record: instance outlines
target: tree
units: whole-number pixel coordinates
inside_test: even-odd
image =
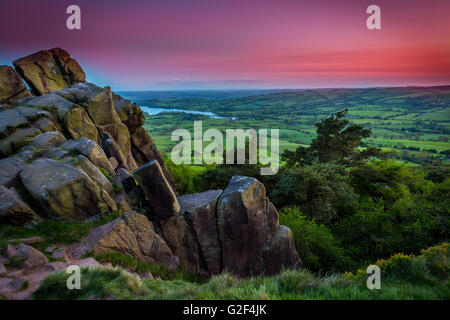
[[[302,165],[309,164],[316,161],[321,163],[330,162],[348,166],[353,166],[361,163],[370,157],[378,154],[379,149],[372,147],[368,147],[362,151],[356,150],[361,144],[362,139],[367,138],[371,136],[371,129],[365,128],[358,124],[350,124],[349,120],[344,118],[347,114],[348,110],[346,109],[335,114],[315,124],[317,136],[311,143],[308,148],[300,147],[294,151],[285,151],[282,156],[288,166]]]

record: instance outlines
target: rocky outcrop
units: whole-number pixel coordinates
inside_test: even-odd
[[[15,60],[13,64],[17,71],[28,84],[35,94],[40,95],[49,93],[52,91],[59,90],[67,87],[74,83],[85,81],[85,74],[77,61],[71,58],[69,53],[62,49],[58,48],[48,50],[43,50],[29,56]]]
[[[20,173],[22,183],[44,213],[51,217],[57,217],[66,220],[81,220],[100,213],[109,211],[108,205],[103,198],[100,189],[86,173],[67,164],[53,160],[52,159],[38,159],[24,166]]]
[[[99,227],[92,230],[89,235],[84,241],[85,249],[92,252],[97,255],[107,252],[122,252],[123,254],[133,256],[136,260],[151,264],[167,264],[172,256],[172,252],[163,239],[156,233],[152,224],[144,215],[132,211],[126,213],[121,217],[105,225]]]
[[[249,276],[263,274],[273,274],[278,272],[283,268],[296,268],[300,267],[301,262],[295,248],[292,233],[288,227],[279,225],[278,213],[275,207],[266,196],[264,185],[254,178],[239,176],[233,176],[225,190],[212,190],[202,193],[183,196],[178,198],[181,212],[159,221],[163,237],[175,255],[179,257],[180,263],[189,273],[213,275],[225,270],[240,276]]]
[[[111,197],[114,193],[112,184],[104,174],[100,171],[98,167],[93,164],[88,158],[80,154],[73,159],[72,164],[83,171],[98,185],[100,189],[104,189]]]
[[[262,273],[265,267],[262,252],[266,239],[271,236],[267,234],[267,224],[265,190],[264,186],[254,178],[243,177],[234,175],[218,202],[217,214],[218,218],[219,233],[222,245],[223,266],[228,270],[243,275],[253,275]]]
[[[74,107],[65,113],[63,121],[64,126],[69,134],[71,138],[76,139],[83,138],[87,138],[96,142],[100,142],[100,136],[98,132],[97,128],[89,117],[87,113],[83,108],[79,107]]]
[[[102,88],[90,83],[80,83],[66,89],[55,92],[55,94],[59,95],[77,104],[82,105],[95,125],[101,136],[106,132],[108,132],[118,144],[127,160],[127,164],[130,169],[133,170],[137,168],[137,166],[131,152],[131,139],[129,131],[127,127],[120,119],[115,109],[111,91],[108,89]],[[95,142],[100,143],[100,141]]]
[[[154,215],[162,220],[167,219],[175,215],[176,216],[180,211],[180,207],[175,194],[171,186],[167,180],[157,160],[153,160],[135,170],[133,174],[142,190],[144,191]]]
[[[275,207],[270,205],[266,195],[264,185],[254,178],[239,176],[233,176],[223,193],[218,200],[217,211],[218,225],[222,250],[223,268],[240,275],[253,275],[265,273],[268,262],[272,267],[271,273],[275,270],[279,271],[281,266],[288,267],[297,267],[301,264],[292,241],[292,234],[288,228],[283,226],[276,227],[278,220]],[[269,261],[276,253],[277,262]],[[268,246],[268,254],[264,258],[264,249]]]
[[[18,102],[23,105],[36,110],[46,110],[51,112],[54,116],[53,121],[59,125],[60,131],[68,132],[69,138],[78,139],[84,137],[99,143],[100,139],[99,133],[97,128],[92,121],[84,108],[61,96],[55,93],[52,93]]]
[[[27,90],[25,85],[20,77],[12,67],[4,65],[0,66],[0,103],[6,106],[14,104],[16,101],[21,99],[27,96],[31,96],[31,92]]]
[[[212,275],[226,270],[240,276],[277,273],[283,267],[298,268],[300,263],[291,232],[287,227],[279,225],[277,210],[267,197],[264,186],[254,178],[234,176],[224,191],[214,190],[177,198],[174,181],[151,137],[142,126],[145,118],[140,107],[116,94],[108,87],[102,88],[87,82],[81,67],[62,48],[42,51],[14,62],[17,71],[27,82],[37,96],[29,96],[21,79],[11,68],[0,68],[0,103],[5,102],[6,106],[0,106],[0,223],[23,225],[35,224],[44,219],[54,218],[65,221],[90,221],[107,212],[122,210],[126,212],[120,218],[94,229],[73,254],[71,250],[51,250],[52,258],[65,259],[58,265],[51,265],[30,247],[9,247],[9,256],[21,256],[32,264],[28,268],[41,270],[29,278],[34,286],[42,276],[69,263],[99,264],[94,260],[81,262],[82,252],[91,251],[96,254],[118,251],[148,264],[166,264],[169,272],[175,272],[179,263],[189,274]],[[20,288],[20,283],[8,281],[4,286]],[[8,276],[17,276],[22,270],[7,271]]]

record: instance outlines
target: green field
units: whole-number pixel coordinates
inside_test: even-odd
[[[185,128],[193,132],[193,120],[203,120],[203,129],[216,128],[222,131],[235,128],[280,129],[280,152],[286,149],[292,150],[301,145],[308,145],[315,136],[315,123],[328,116],[342,109],[349,109],[348,117],[351,121],[372,129],[372,137],[365,140],[363,146],[374,146],[387,150],[395,151],[394,158],[414,164],[428,164],[437,161],[448,162],[450,146],[449,138],[450,128],[450,86],[445,87],[419,87],[352,89],[282,90],[222,91],[137,92],[127,92],[121,93],[140,105],[155,108],[192,110],[212,112],[224,118],[211,118],[202,115],[168,112],[148,116],[144,126],[152,136],[161,151],[170,152],[176,142],[171,141],[171,133],[178,128]]]

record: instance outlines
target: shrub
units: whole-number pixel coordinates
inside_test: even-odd
[[[174,179],[177,192],[182,195],[186,194],[190,194],[203,191],[200,188],[201,181],[199,171],[192,166],[186,165],[177,165],[172,162],[172,160],[165,156],[164,162],[171,173]]]
[[[331,232],[326,226],[316,224],[314,220],[309,220],[301,214],[298,207],[282,209],[279,216],[280,223],[289,227],[293,233],[297,252],[302,260],[303,266],[313,271],[324,270],[344,270],[347,259],[344,257],[343,250],[338,244]]]
[[[444,286],[449,284],[450,260],[450,244],[445,243],[431,247],[421,251],[421,255],[407,255],[400,253],[395,254],[387,259],[380,259],[374,264],[380,267],[381,272],[381,276],[384,281],[396,282],[401,281],[406,281],[410,283],[433,285],[445,284]],[[345,273],[346,277],[364,281],[367,277],[365,270],[360,269],[355,273]]]
[[[356,211],[358,204],[358,198],[349,183],[349,177],[343,166],[325,163],[321,163],[284,170],[281,174],[275,188],[271,194],[271,200],[278,206],[288,206],[297,205],[301,210],[303,214],[311,219],[315,219],[319,223],[329,223],[346,215],[349,215]]]

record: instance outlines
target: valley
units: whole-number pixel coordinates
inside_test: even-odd
[[[274,90],[220,91],[177,91],[155,92],[121,92],[124,96],[140,105],[145,113],[145,107],[164,109],[170,110],[151,115],[147,114],[144,127],[152,136],[161,151],[169,153],[176,142],[170,141],[171,132],[178,128],[184,128],[193,132],[193,120],[202,120],[204,129],[216,128],[225,133],[225,129],[270,128],[280,128],[280,151],[296,149],[300,145],[308,145],[315,136],[315,123],[339,110],[348,109],[348,118],[354,123],[372,129],[372,136],[363,141],[362,147],[373,146],[392,153],[392,157],[412,165],[433,163],[437,161],[448,163],[450,150],[449,134],[450,130],[450,86],[436,87],[373,88],[357,89]],[[179,112],[169,109],[180,109],[192,112],[205,112],[208,114],[198,114]]]

